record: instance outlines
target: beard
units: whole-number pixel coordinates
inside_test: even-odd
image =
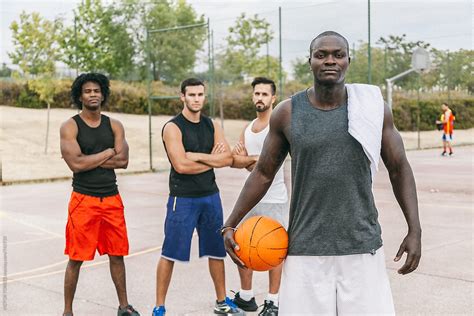
[[[255,103],[256,112],[260,112],[260,113],[264,112],[268,110],[270,106],[268,105],[263,104],[265,103],[257,103],[256,105]]]
[[[94,112],[99,110],[101,105],[99,102],[97,105],[85,104],[81,105],[84,107],[82,108],[86,108],[89,111]]]

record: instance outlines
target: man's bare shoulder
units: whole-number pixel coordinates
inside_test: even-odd
[[[162,132],[163,137],[169,136],[174,134],[178,134],[181,135],[181,131],[177,125],[173,122],[170,121],[166,123],[165,124],[163,127],[163,134]]]
[[[72,117],[68,119],[61,124],[60,131],[61,134],[68,133],[72,133],[77,132],[78,128],[76,123]]]
[[[112,128],[117,128],[124,129],[124,127],[122,123],[117,119],[110,117],[109,118]]]
[[[273,111],[271,121],[275,122],[281,122],[281,123],[285,122],[290,118],[291,112],[291,99],[285,99],[277,105]]]

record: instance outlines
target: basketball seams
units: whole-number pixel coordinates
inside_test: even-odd
[[[257,220],[253,227],[252,231],[250,235],[249,246],[249,257],[248,255],[249,261],[249,265],[252,266],[252,258],[250,254],[251,254],[252,245],[252,241],[255,230],[262,218],[262,216],[260,216]],[[257,250],[257,254],[258,256],[258,252]]]
[[[288,236],[284,227],[277,221],[268,217],[259,215],[249,218],[238,227],[236,233],[236,241],[240,238],[241,248],[240,255],[238,255],[248,268],[257,271],[264,271],[272,269],[280,265],[286,256],[288,248]],[[279,243],[274,241],[279,239]],[[285,243],[287,247],[282,247]]]

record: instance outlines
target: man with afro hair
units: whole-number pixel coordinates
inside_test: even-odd
[[[62,156],[73,173],[72,187],[73,191],[69,202],[65,252],[70,258],[65,272],[64,291],[65,306],[63,315],[72,315],[72,305],[81,266],[84,261],[93,260],[96,250],[102,255],[107,254],[109,258],[111,276],[117,292],[119,303],[117,315],[131,315],[136,316],[140,314],[128,303],[126,288],[126,276],[123,256],[128,255],[129,247],[123,205],[116,183],[115,168],[128,168],[129,148],[125,138],[124,126],[117,120],[100,113],[110,94],[109,81],[105,75],[97,73],[85,73],[77,77],[71,86],[71,99],[81,112],[64,122],[60,129],[60,144]]]

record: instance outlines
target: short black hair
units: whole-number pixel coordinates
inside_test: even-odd
[[[272,96],[276,94],[276,86],[274,81],[265,77],[255,77],[251,84],[253,90],[257,84],[267,84],[271,85]]]
[[[199,79],[195,78],[188,78],[181,83],[181,93],[185,95],[186,89],[186,87],[191,86],[199,86],[201,85],[205,87],[204,82]]]
[[[340,34],[334,31],[326,31],[321,33],[312,40],[309,47],[310,56],[311,58],[312,51],[312,47],[315,41],[320,38],[328,36],[335,36],[340,38],[343,39],[343,40],[346,45],[348,55],[349,53],[349,44],[346,38]]]
[[[80,109],[82,109],[82,103],[80,99],[82,92],[82,86],[87,82],[92,82],[97,83],[100,87],[103,98],[101,105],[105,104],[110,94],[110,83],[108,78],[104,75],[100,73],[83,73],[76,78],[73,83],[71,87],[71,98],[73,103]]]

